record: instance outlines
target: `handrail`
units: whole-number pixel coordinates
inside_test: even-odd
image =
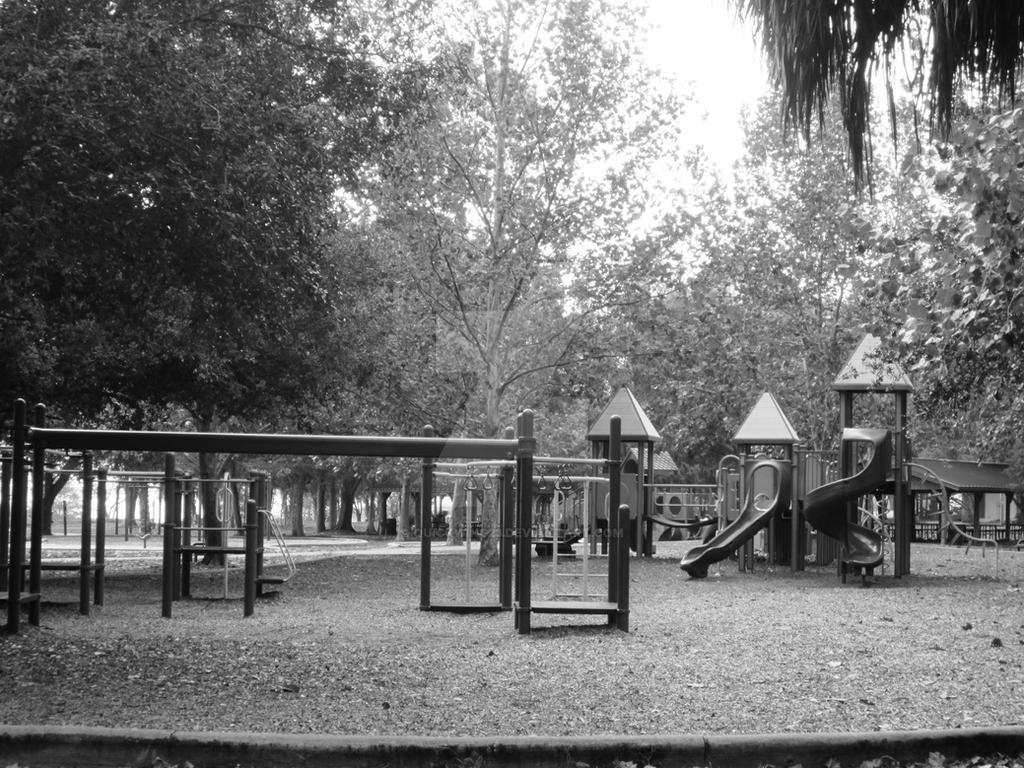
[[[294,576],[297,570],[291,553],[286,544],[280,529],[276,520],[268,510],[260,510],[260,512],[268,521],[270,531],[283,557],[288,573],[284,580],[286,582]]]

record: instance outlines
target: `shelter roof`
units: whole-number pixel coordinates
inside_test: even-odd
[[[610,420],[612,416],[619,416],[621,420],[621,440],[632,442],[656,442],[662,438],[629,388],[623,387],[618,390],[590,428],[587,437],[588,441],[610,440]]]
[[[915,458],[910,469],[914,480],[926,483],[930,480],[928,473],[912,465],[920,464],[935,473],[952,492],[957,493],[989,492],[994,493],[1011,493],[1020,490],[1020,486],[1014,482],[1006,473],[1007,465],[999,463],[927,458]]]
[[[867,392],[878,392],[913,391],[913,386],[908,376],[899,364],[883,360],[881,356],[881,339],[868,333],[861,341],[832,384],[832,390]]]
[[[657,476],[674,475],[679,474],[679,467],[667,451],[659,451],[654,454],[653,461],[653,474]],[[636,448],[630,447],[626,452],[624,459],[624,463],[633,462],[637,462],[637,453]]]
[[[732,438],[734,443],[745,445],[792,445],[798,443],[800,439],[791,423],[772,394],[764,391]]]

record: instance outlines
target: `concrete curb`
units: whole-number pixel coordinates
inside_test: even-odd
[[[160,760],[166,765],[192,764],[196,768],[339,768],[408,768],[537,766],[555,768],[612,767],[616,762],[661,768],[790,766],[798,764],[812,768],[833,759],[845,766],[858,766],[863,761],[887,756],[901,762],[925,762],[932,751],[955,759],[996,753],[1014,756],[1024,753],[1024,727],[860,733],[603,737],[510,737],[488,738],[321,736],[311,735],[29,726],[0,726],[0,765],[18,764],[22,768],[150,768]]]

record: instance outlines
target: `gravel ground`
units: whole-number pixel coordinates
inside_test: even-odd
[[[690,581],[677,564],[688,543],[659,544],[659,558],[631,561],[631,632],[625,634],[580,617],[535,616],[532,636],[516,635],[511,614],[459,615],[419,611],[419,560],[415,547],[391,548],[399,554],[351,554],[326,558],[320,549],[303,548],[297,575],[274,596],[259,601],[254,618],[242,618],[238,568],[231,568],[229,598],[223,599],[222,569],[199,569],[190,599],[175,603],[173,620],[160,618],[159,560],[142,555],[110,556],[105,605],[84,618],[76,612],[77,582],[47,573],[42,626],[0,639],[0,675],[8,695],[0,697],[0,723],[389,735],[557,735],[872,731],[1024,724],[1024,615],[1020,585],[1024,577],[1024,552],[987,553],[933,545],[914,545],[911,575],[899,580],[881,574],[869,588],[841,583],[830,568],[792,574],[784,568],[742,574],[728,561],[703,581]],[[433,558],[435,601],[465,596],[465,559],[457,553]],[[496,596],[494,571],[473,568],[473,595]],[[550,588],[550,565],[535,559],[534,594],[540,599]],[[602,559],[587,561],[594,589],[601,589]],[[567,569],[582,571],[581,558]]]

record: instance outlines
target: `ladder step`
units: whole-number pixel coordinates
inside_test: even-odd
[[[565,601],[536,601],[532,603],[531,608],[532,613],[591,614],[614,614],[618,612],[618,605],[612,602],[598,601],[579,601],[567,600]]]

